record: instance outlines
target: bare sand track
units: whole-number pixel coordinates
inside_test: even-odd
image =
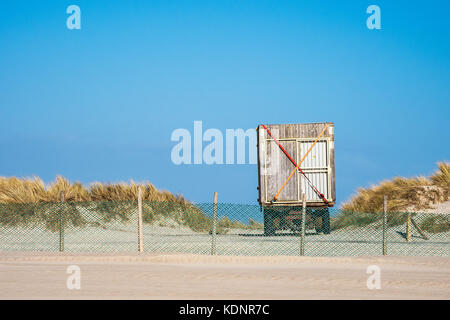
[[[247,257],[225,256],[134,254],[136,255],[112,255],[41,253],[0,252],[0,299],[7,299],[450,299],[450,258],[437,257]],[[81,270],[81,290],[67,290],[66,281],[69,276],[66,272],[68,265],[78,265]],[[368,290],[366,283],[369,276],[366,272],[368,265],[378,265],[381,270],[381,290]]]

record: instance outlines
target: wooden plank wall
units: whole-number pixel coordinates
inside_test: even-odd
[[[276,192],[281,186],[293,170],[294,166],[274,142],[270,142],[267,147],[266,140],[270,138],[265,129],[261,125],[257,127],[258,133],[258,175],[259,185],[258,187],[260,204],[264,204],[271,200]],[[296,150],[295,139],[302,138],[315,139],[325,127],[327,123],[312,123],[310,124],[280,124],[266,125],[273,135],[289,153],[296,163],[299,161]],[[292,178],[280,194],[279,201],[298,201],[298,203],[292,203],[292,205],[301,205],[298,187],[298,177],[296,173]],[[331,127],[326,130],[322,137],[329,137],[332,142],[330,151],[331,181],[331,198],[334,203],[336,198],[335,179],[334,142],[334,124],[331,123]],[[266,186],[265,174],[270,174],[275,175],[268,179],[269,185]],[[272,191],[266,197],[265,189]],[[308,205],[322,205],[315,203],[308,203]],[[292,139],[294,140],[288,141],[282,139]],[[267,165],[271,170],[266,170]]]

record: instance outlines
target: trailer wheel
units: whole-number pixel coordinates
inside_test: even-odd
[[[264,235],[267,236],[271,236],[275,235],[274,216],[272,210],[268,209],[264,209]]]
[[[317,216],[317,218],[315,218],[319,220],[319,227],[316,227],[316,231],[317,233],[330,234],[330,218],[329,209],[327,208],[324,209],[321,209]]]
[[[326,234],[330,234],[330,215],[329,210],[327,207],[325,211],[323,214],[323,233]]]

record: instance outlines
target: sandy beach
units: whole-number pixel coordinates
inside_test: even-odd
[[[255,257],[191,255],[179,254],[168,255],[150,254],[109,254],[105,255],[81,254],[0,252],[0,299],[216,299],[450,299],[450,259],[443,257],[292,257],[285,256],[275,257],[259,256]],[[66,283],[68,276],[67,267],[74,264],[80,268],[81,289],[68,290]],[[381,289],[368,289],[366,282],[369,275],[366,268],[371,265],[380,266]]]

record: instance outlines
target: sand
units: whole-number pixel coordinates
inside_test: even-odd
[[[447,202],[437,203],[439,204],[434,204],[432,208],[428,209],[420,210],[423,211],[425,213],[444,214],[449,214],[450,216],[450,201],[445,201]]]
[[[25,253],[0,251],[0,299],[216,299],[450,299],[450,257],[303,257],[285,256],[271,257],[261,256],[247,257],[174,254],[170,255],[158,254],[70,254],[29,252]],[[81,290],[68,290],[66,284],[68,275],[66,271],[69,265],[78,265],[81,270]],[[381,271],[381,289],[368,289],[366,283],[369,276],[366,272],[368,265],[378,265]]]

